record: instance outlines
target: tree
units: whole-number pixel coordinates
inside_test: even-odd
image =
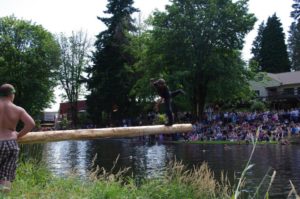
[[[105,115],[109,119],[115,121],[128,114],[135,101],[135,97],[129,96],[130,90],[134,81],[131,76],[132,72],[131,66],[134,62],[134,58],[128,49],[130,42],[129,34],[135,31],[131,14],[137,11],[139,11],[132,6],[133,2],[132,0],[125,0],[121,1],[117,0],[109,0],[107,6],[106,14],[109,14],[110,17],[104,18],[97,17],[107,26],[108,29],[98,34],[95,44],[96,51],[93,54],[92,58],[94,65],[88,69],[89,77],[87,81],[88,89],[91,93],[87,97],[88,111],[94,122],[98,124],[102,121],[102,115]]]
[[[256,20],[253,14],[248,14],[247,1],[238,1],[235,3],[229,0],[217,0],[199,1],[189,0],[183,1],[177,0],[173,0],[171,5],[166,6],[166,12],[155,11],[150,21],[153,28],[149,32],[147,43],[147,60],[144,60],[144,71],[148,71],[145,76],[150,77],[164,77],[170,84],[171,88],[184,87],[189,97],[190,106],[195,114],[201,117],[205,103],[209,100],[231,99],[241,95],[241,91],[247,88],[246,79],[246,73],[243,62],[240,57],[240,51],[243,46],[243,40],[245,36],[252,28]],[[146,85],[143,86],[135,86],[143,89]]]
[[[290,27],[290,35],[288,41],[289,53],[291,60],[291,67],[292,69],[297,71],[300,70],[300,23],[298,22],[293,22],[291,26]]]
[[[291,66],[293,70],[300,70],[300,25],[299,21],[300,11],[300,1],[298,0],[294,0],[295,3],[294,3],[292,7],[295,9],[291,12],[291,17],[295,18],[290,27],[288,42],[289,56],[290,54],[291,62]]]
[[[294,4],[292,4],[292,8],[294,9],[291,13],[291,17],[292,17],[296,20],[299,18],[300,14],[300,0],[294,0]]]
[[[72,125],[76,128],[78,119],[77,116],[77,103],[79,96],[81,93],[81,87],[83,82],[83,78],[82,76],[85,69],[88,65],[89,61],[89,53],[90,43],[87,37],[87,34],[81,31],[76,32],[72,32],[72,36],[68,37],[61,33],[57,39],[61,49],[61,65],[59,66],[58,75],[61,86],[65,92],[65,96],[68,100],[71,105],[71,110]]]
[[[41,26],[28,21],[17,19],[13,16],[0,18],[0,83],[11,83],[16,87],[17,95],[15,103],[25,108],[32,115],[37,116],[41,111],[49,106],[54,96],[54,92],[53,90],[56,85],[56,72],[60,62],[59,56],[60,52],[59,46],[51,33],[47,31]]]
[[[253,55],[253,57],[251,58],[249,66],[250,66],[252,71],[257,72],[261,70],[262,59],[261,55],[262,43],[263,36],[263,32],[265,28],[265,25],[263,21],[259,26],[257,35],[252,45],[251,52]]]
[[[261,60],[261,67],[262,71],[267,72],[274,73],[289,72],[290,70],[290,64],[287,51],[287,47],[285,43],[285,36],[283,30],[282,25],[275,13],[273,16],[268,18],[266,25],[266,27],[264,28],[262,37],[260,54]]]

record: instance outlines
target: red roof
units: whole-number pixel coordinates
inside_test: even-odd
[[[66,114],[68,113],[70,108],[71,108],[71,103],[67,102],[63,103],[60,103],[59,114]],[[77,109],[78,113],[80,111],[86,110],[86,100],[80,100],[82,101],[77,101]]]

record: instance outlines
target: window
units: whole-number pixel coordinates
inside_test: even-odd
[[[283,94],[290,95],[294,95],[294,88],[286,88],[283,90]]]
[[[268,91],[268,95],[270,96],[274,96],[278,94],[277,91],[277,89],[275,88],[269,88]]]
[[[256,96],[260,96],[260,91],[258,90],[253,91],[255,92]]]

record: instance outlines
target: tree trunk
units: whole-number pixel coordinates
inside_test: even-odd
[[[77,114],[78,112],[77,108],[78,106],[77,107],[78,102],[76,101],[74,102],[72,102],[71,105],[71,112],[72,124],[73,128],[77,128],[78,120]]]
[[[206,99],[207,93],[207,86],[205,85],[199,84],[198,87],[195,98],[196,98],[195,108],[197,117],[201,120],[203,116],[203,113]]]
[[[175,124],[171,126],[159,125],[144,126],[126,127],[111,128],[91,129],[68,130],[54,131],[30,132],[23,137],[17,140],[20,143],[31,143],[50,142],[68,140],[83,140],[103,138],[118,138],[140,136],[160,134],[185,133],[192,131],[192,124]]]

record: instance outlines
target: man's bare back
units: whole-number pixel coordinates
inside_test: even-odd
[[[16,127],[18,122],[20,119],[23,112],[23,109],[15,105],[11,102],[7,100],[2,100],[1,98],[0,103],[0,140],[8,140],[17,139]]]
[[[14,104],[12,99],[8,97],[0,97],[0,140],[14,140],[25,135],[27,133],[34,127],[35,123],[31,116],[22,108]],[[18,123],[20,120],[24,123],[24,127],[18,134],[16,131],[16,127]]]

